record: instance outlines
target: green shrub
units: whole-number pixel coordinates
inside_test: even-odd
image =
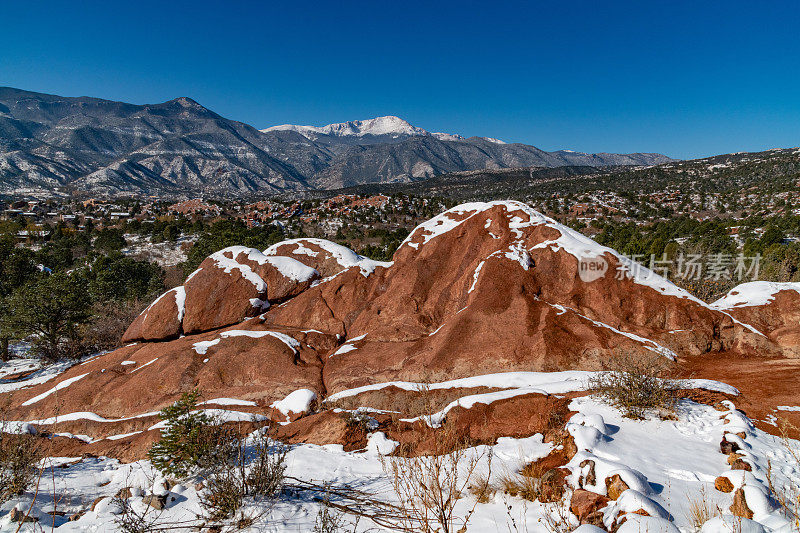
[[[162,410],[159,416],[165,423],[161,440],[153,445],[148,453],[150,459],[154,466],[165,475],[184,476],[196,468],[212,468],[229,460],[232,454],[236,453],[236,438],[232,431],[224,428],[207,415],[195,410],[201,393],[196,389],[182,395],[178,401]]]

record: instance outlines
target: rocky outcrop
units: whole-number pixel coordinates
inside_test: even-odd
[[[800,358],[800,283],[784,283],[757,281],[742,284],[732,289],[721,299],[713,303],[712,307],[726,312],[737,319],[751,325],[768,337],[780,350],[785,357]]]
[[[289,257],[267,257],[256,249],[234,246],[216,252],[204,260],[196,271],[189,276],[183,286],[171,290],[160,297],[133,322],[124,335],[124,342],[140,340],[150,341],[165,340],[176,337],[182,332],[188,334],[198,333],[231,325],[258,314],[269,308],[270,303],[279,303],[299,294],[320,276],[317,271]]]
[[[710,306],[648,270],[516,201],[460,205],[418,226],[398,249],[391,263],[374,262],[327,240],[301,239],[279,243],[262,252],[246,247],[229,247],[209,256],[183,285],[162,295],[132,323],[124,338],[130,345],[71,368],[55,380],[15,392],[13,419],[42,422],[59,413],[74,416],[64,430],[97,438],[152,429],[154,412],[196,387],[210,400],[233,399],[239,421],[255,415],[295,424],[315,415],[312,401],[293,409],[296,397],[323,399],[346,389],[386,382],[438,382],[494,373],[602,369],[615,352],[689,360],[725,353],[741,359],[782,354],[775,341],[721,307]],[[521,437],[563,430],[569,399],[533,389],[498,390],[496,385],[458,385],[483,398],[467,406],[452,402],[463,395],[439,392],[439,409],[466,440],[489,443],[501,435]],[[325,418],[327,429],[319,434],[310,426],[295,437],[320,442],[347,433],[351,445],[363,444],[364,435],[355,435],[338,420]],[[406,445],[426,446],[403,434],[415,428],[386,426],[387,435]],[[608,487],[609,497],[627,489]],[[723,443],[733,443],[736,435],[728,435]]]
[[[182,332],[182,323],[185,310],[185,287],[177,287],[166,292],[158,298],[136,318],[123,335],[122,342],[126,343],[137,340],[155,341],[160,340],[167,340],[178,337]]]

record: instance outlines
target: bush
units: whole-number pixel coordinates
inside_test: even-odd
[[[182,395],[178,401],[162,410],[159,416],[166,423],[161,440],[152,446],[148,454],[154,466],[165,475],[183,477],[196,468],[214,468],[227,462],[236,451],[236,438],[233,432],[219,424],[206,414],[195,411],[200,394],[196,389]]]
[[[23,494],[39,474],[38,463],[42,456],[40,438],[29,434],[19,434],[2,432],[0,436],[0,503],[5,502],[16,496]]]
[[[18,428],[12,428],[7,420],[7,415],[11,402],[10,396],[0,406],[0,503],[4,503],[16,496],[23,494],[32,483],[41,474],[38,464],[42,457],[42,439],[28,433],[20,433]]]
[[[49,360],[55,360],[71,354],[71,347],[78,338],[78,327],[90,318],[90,299],[82,276],[57,273],[27,284],[15,291],[8,301],[6,322],[13,330],[13,335],[19,340],[33,335],[33,350],[36,355]]]
[[[676,402],[676,390],[680,387],[679,383],[669,378],[672,362],[659,354],[638,354],[627,352],[613,354],[609,363],[610,370],[598,374],[589,380],[589,389],[600,396],[607,402],[622,412],[624,416],[636,419],[643,419],[650,410],[672,413]]]
[[[147,305],[140,300],[133,300],[125,303],[111,302],[97,302],[92,307],[92,317],[89,322],[80,328],[80,340],[84,353],[90,353],[115,349],[121,346],[121,340],[124,333],[130,325]]]
[[[477,475],[476,470],[481,460],[487,452],[479,452],[467,449],[468,444],[445,424],[442,428],[432,430],[431,436],[434,446],[433,454],[428,456],[400,457],[380,457],[384,472],[388,475],[391,488],[399,502],[400,511],[395,519],[397,529],[408,531],[455,533],[466,530],[470,519],[478,503],[477,499],[459,513],[455,510],[457,503]],[[491,476],[491,450],[486,457],[490,468],[487,478]]]
[[[237,437],[234,444],[235,452],[228,456],[228,460],[218,463],[206,481],[207,486],[201,504],[210,520],[220,520],[231,517],[241,508],[245,497],[249,496],[271,498],[280,493],[283,487],[285,475],[287,450],[282,444],[272,441],[264,431],[255,435],[252,444],[252,460],[248,462],[248,449],[247,440]]]

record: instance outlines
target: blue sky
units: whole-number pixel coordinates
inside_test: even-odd
[[[659,152],[681,158],[800,145],[800,2],[597,2],[374,2],[148,2],[5,2],[0,8],[0,85],[69,96],[87,95],[136,103],[153,103],[187,95],[224,116],[262,128],[280,123],[321,124],[393,114],[427,130],[493,137],[532,144],[547,150],[566,148],[590,152]]]

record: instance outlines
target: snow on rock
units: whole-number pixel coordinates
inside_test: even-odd
[[[659,517],[643,516],[633,513],[625,514],[626,520],[619,528],[616,533],[680,533],[680,530],[668,520]]]
[[[273,266],[284,276],[294,281],[302,282],[310,280],[319,275],[315,268],[309,267],[297,260],[289,257],[275,256],[277,257],[265,257],[266,261]]]
[[[201,341],[197,342],[192,345],[194,350],[197,354],[202,355],[206,354],[208,349],[213,346],[217,345],[222,340],[219,338],[208,341]]]
[[[539,392],[550,394],[562,394],[579,391],[586,390],[589,380],[596,373],[588,371],[564,371],[560,372],[511,372],[480,375],[440,382],[427,383],[421,382],[394,381],[372,384],[341,391],[328,396],[327,401],[333,401],[371,391],[379,390],[389,387],[395,387],[409,391],[480,387],[510,389],[534,389]],[[687,388],[696,388],[738,395],[738,390],[727,384],[716,381],[704,379],[687,379],[680,382]]]
[[[257,291],[262,292],[266,290],[266,285],[263,279],[247,264],[238,262],[235,258],[240,254],[244,254],[248,259],[257,263],[262,264],[267,260],[258,250],[241,246],[231,246],[218,251],[208,257],[215,262],[215,266],[226,273],[230,273],[237,269],[243,278],[251,282]]]
[[[303,414],[309,412],[313,404],[317,399],[317,395],[315,391],[308,389],[300,389],[294,391],[281,400],[273,402],[270,406],[276,409],[289,419],[291,413],[298,414]]]
[[[298,354],[297,349],[301,347],[301,343],[292,337],[284,333],[271,331],[235,330],[222,331],[217,339],[205,341],[200,341],[193,344],[193,349],[200,355],[206,354],[209,348],[218,344],[224,339],[239,337],[245,337],[257,339],[269,336],[276,338],[287,346],[294,354]]]
[[[257,403],[253,401],[236,399],[234,398],[217,398],[202,402],[198,405],[205,405],[210,404],[231,406],[230,405],[246,406],[250,406],[254,407],[257,406]]]
[[[289,252],[300,262],[313,265],[315,269],[325,276],[330,276],[349,268],[358,267],[363,276],[368,277],[378,267],[388,268],[393,263],[377,261],[361,256],[349,248],[324,239],[314,238],[301,238],[283,241],[271,246],[264,251],[265,256],[285,256]],[[332,270],[324,264],[326,260],[332,260],[338,265],[337,269]],[[315,250],[310,247],[319,248]]]
[[[388,455],[394,452],[399,443],[386,437],[385,432],[380,432],[371,433],[368,438],[367,449],[367,453],[374,455]]]
[[[725,296],[710,304],[713,308],[721,310],[727,310],[738,307],[755,306],[765,305],[771,302],[777,293],[783,291],[794,291],[800,294],[800,283],[784,282],[753,281],[741,284],[733,288]]]
[[[22,403],[23,406],[28,406],[38,402],[51,395],[63,389],[85,377],[90,373],[85,373],[68,379],[61,382],[54,387],[49,390],[30,399]]]

